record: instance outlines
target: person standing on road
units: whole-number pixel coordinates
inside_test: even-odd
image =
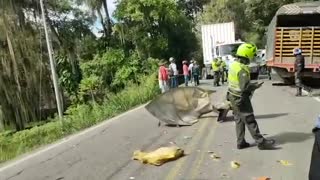
[[[296,96],[302,96],[302,88],[304,88],[310,91],[310,89],[303,85],[302,82],[302,74],[304,70],[305,66],[305,60],[303,55],[302,54],[302,50],[299,48],[295,48],[293,51],[293,53],[295,57],[295,82],[297,90]]]
[[[194,61],[194,64],[192,68],[192,73],[195,85],[196,86],[200,85],[199,84],[199,79],[200,71],[200,67],[197,63],[197,61]]]
[[[168,85],[168,81],[169,79],[167,70],[165,66],[166,63],[163,59],[159,64],[160,67],[159,68],[158,74],[159,86],[161,90],[162,93],[165,93],[169,89]]]
[[[225,76],[226,74],[225,82],[227,82],[228,77],[228,73],[230,62],[230,61],[228,57],[229,56],[226,56],[225,63]]]
[[[178,76],[178,72],[177,67],[175,63],[175,60],[172,56],[169,60],[170,62],[169,69],[170,73],[171,77],[170,75],[171,84],[171,88],[175,88],[178,87],[178,81],[177,83],[178,79],[177,80]]]
[[[215,58],[212,63],[212,68],[214,76],[214,84],[212,85],[216,86],[220,86],[219,82],[220,80],[220,76],[219,78],[220,74],[220,70],[219,65],[220,67],[219,63],[218,58]]]
[[[193,77],[192,73],[193,75],[192,71],[194,60],[191,60],[190,63],[189,68],[188,66],[190,77],[190,83],[193,83]]]
[[[189,76],[189,71],[188,67],[187,62],[185,59],[183,62],[183,71],[185,84],[186,88],[188,86]]]
[[[226,66],[226,62],[221,59],[219,60],[220,62],[220,66],[221,80],[221,81],[223,85],[226,79],[224,78],[226,77],[225,72]]]
[[[250,133],[257,143],[260,150],[269,149],[273,148],[275,141],[265,139],[261,134],[256,120],[254,115],[253,108],[251,103],[250,96],[252,95],[253,91],[261,87],[262,83],[250,83],[250,70],[248,65],[255,55],[258,48],[254,45],[249,43],[245,43],[240,45],[236,53],[237,59],[230,65],[229,69],[228,82],[229,80],[227,98],[230,101],[233,112],[236,125],[237,143],[237,148],[242,149],[250,147],[250,144],[246,142],[245,137],[245,126],[247,126]]]

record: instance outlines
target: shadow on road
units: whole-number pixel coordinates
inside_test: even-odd
[[[258,119],[266,119],[275,118],[288,115],[288,113],[279,113],[277,114],[271,114],[261,115],[257,115],[255,116],[257,120]],[[230,122],[234,121],[234,117],[232,116],[227,116],[225,120],[222,122]]]
[[[287,116],[289,114],[287,113],[279,113],[275,114],[271,114],[259,115],[254,116],[257,118],[255,119],[266,119],[275,118],[283,116]]]
[[[277,144],[279,145],[289,143],[297,143],[305,141],[313,137],[313,134],[311,133],[293,132],[284,132],[270,137],[268,138],[275,139]]]

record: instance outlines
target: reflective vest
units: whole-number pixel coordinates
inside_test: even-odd
[[[230,91],[229,92],[233,94],[233,93],[237,93],[233,95],[241,95],[241,91],[240,84],[239,74],[241,70],[245,70],[246,71],[249,78],[250,80],[250,71],[249,67],[237,61],[234,61],[234,62],[230,64],[228,75],[228,87]]]
[[[226,62],[224,61],[222,61],[220,66],[221,70],[227,69],[226,68]]]
[[[215,60],[213,60],[212,65],[212,69],[214,72],[219,71],[220,67],[219,69],[219,62]]]

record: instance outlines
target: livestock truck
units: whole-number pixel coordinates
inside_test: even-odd
[[[240,40],[236,41],[235,34],[235,27],[233,22],[227,22],[229,23],[224,23],[204,25],[201,26],[202,38],[203,60],[204,67],[203,69],[203,73],[202,77],[205,79],[209,79],[213,77],[213,72],[211,66],[212,62],[214,58],[221,57],[224,61],[227,57],[231,62],[234,60],[234,55],[237,49],[240,45],[244,43]],[[249,65],[250,67],[252,77],[257,77],[258,73],[258,65],[253,62]]]
[[[305,71],[302,75],[304,80],[319,82],[320,75],[319,71],[320,63],[320,1],[315,2],[309,2],[289,4],[283,6],[279,8],[269,26],[267,33],[267,45],[266,50],[267,66],[272,68],[272,77],[287,83],[294,83],[294,65],[295,59],[293,55],[293,49],[297,47],[301,48],[304,56],[305,56]]]

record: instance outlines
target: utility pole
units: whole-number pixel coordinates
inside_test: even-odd
[[[44,7],[43,0],[40,0],[41,11],[42,13],[43,24],[45,32],[47,46],[49,58],[51,70],[53,82],[55,94],[57,106],[59,118],[62,119],[63,115],[62,105],[60,95],[58,84],[58,77],[56,72],[54,60],[52,54],[52,48],[50,42],[50,38],[48,33],[46,19]]]

